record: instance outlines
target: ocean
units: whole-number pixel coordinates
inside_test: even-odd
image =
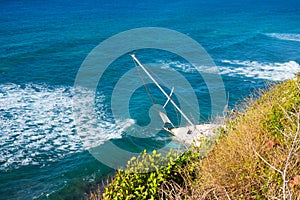
[[[136,125],[144,127],[150,123],[151,117],[148,111],[154,102],[163,106],[166,100],[152,83],[147,85],[153,96],[149,95],[143,84],[143,80],[138,75],[129,80],[138,85],[135,91],[130,91],[127,86],[121,89],[131,94],[130,99],[119,99],[118,103],[127,103],[129,115],[115,119],[112,110],[113,91],[117,86],[121,77],[134,67],[134,63],[128,54],[123,55],[111,63],[97,84],[96,89],[76,87],[76,79],[83,63],[96,46],[112,36],[128,30],[147,27],[158,27],[176,31],[198,42],[205,50],[218,68],[208,72],[206,66],[193,66],[183,58],[173,53],[155,49],[142,49],[134,51],[141,61],[151,63],[159,69],[161,73],[175,71],[191,84],[200,112],[193,113],[192,118],[201,122],[210,122],[217,115],[223,116],[222,109],[213,114],[212,98],[208,85],[197,71],[221,77],[222,83],[212,81],[212,87],[224,89],[225,99],[230,110],[259,89],[271,84],[293,78],[294,74],[300,71],[300,2],[296,0],[278,1],[280,0],[264,1],[251,0],[241,1],[202,0],[170,1],[155,0],[145,1],[67,0],[63,1],[19,0],[2,0],[0,4],[0,136],[0,199],[79,199],[94,184],[114,171],[113,167],[99,161],[94,154],[87,150],[84,138],[91,135],[96,141],[92,141],[93,145],[100,148],[102,153],[112,156],[105,146],[109,142],[127,151],[136,153],[146,150],[159,149],[169,145],[177,147],[166,133],[159,132],[152,137],[147,137],[148,132],[143,130],[134,137],[125,133]],[[88,118],[80,125],[74,118],[74,97],[79,94],[82,99],[87,99],[92,95],[94,112],[92,119]],[[189,90],[174,84],[174,102],[181,102],[180,94],[189,96]],[[167,108],[171,119],[178,124],[182,117],[168,104]],[[89,111],[91,102],[85,101],[80,106],[82,110]],[[115,46],[116,51],[122,47]]]

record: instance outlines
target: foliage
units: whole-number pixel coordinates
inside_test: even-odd
[[[182,167],[188,165],[188,169],[192,174],[195,166],[195,164],[189,161],[192,158],[198,158],[199,154],[189,151],[178,157],[173,151],[170,151],[166,157],[165,157],[158,153],[154,150],[151,154],[147,154],[145,150],[142,154],[137,157],[133,157],[128,163],[125,171],[118,170],[113,181],[105,190],[103,197],[105,199],[159,199],[160,187],[164,182],[169,181],[173,181],[179,184],[183,184],[183,177],[180,177],[178,171],[179,173]]]

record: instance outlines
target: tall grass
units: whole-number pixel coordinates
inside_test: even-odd
[[[112,182],[108,186],[102,196],[94,192],[90,199],[125,199],[127,191],[134,191],[135,195],[127,194],[133,197],[127,199],[143,199],[143,194],[154,190],[152,186],[147,186],[151,177],[164,177],[155,183],[155,193],[149,197],[156,199],[274,199],[300,199],[300,101],[300,78],[294,79],[270,87],[267,91],[261,91],[258,98],[249,98],[242,112],[234,112],[234,118],[231,114],[224,128],[219,131],[218,136],[213,142],[204,142],[205,147],[193,149],[184,155],[180,162],[172,162],[165,169],[157,170],[154,175],[149,174],[133,175],[119,171]],[[135,189],[137,187],[149,188],[149,191],[143,190],[141,194]],[[207,148],[208,145],[211,150],[203,157],[203,148]],[[114,195],[114,192],[124,193],[123,196]]]
[[[169,183],[168,188],[172,188],[169,199],[178,199],[182,198],[189,199],[300,199],[300,141],[299,137],[300,129],[300,80],[291,80],[271,87],[267,92],[263,92],[258,100],[250,99],[246,100],[248,105],[246,110],[233,120],[227,122],[225,133],[204,159],[198,161],[200,164],[196,168],[197,176],[193,181],[187,181],[185,188],[176,188],[176,184]],[[163,188],[165,193],[170,193],[170,190],[165,188]]]

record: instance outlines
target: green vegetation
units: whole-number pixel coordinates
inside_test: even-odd
[[[182,170],[189,170],[189,177],[195,178],[193,173],[194,171],[196,161],[200,159],[199,151],[191,150],[178,157],[173,151],[169,152],[167,156],[163,156],[154,150],[151,154],[147,154],[145,150],[138,158],[134,157],[128,162],[127,169],[124,171],[118,170],[113,180],[105,189],[103,196],[104,199],[158,199],[161,197],[166,195],[162,193],[161,188],[167,182],[173,182],[183,187],[185,177],[179,176],[182,174]],[[100,199],[99,194],[95,193],[90,194],[91,199]],[[145,170],[150,172],[146,173],[143,173]]]
[[[300,78],[298,77],[294,80],[290,80],[271,87],[267,92],[262,92],[257,100],[249,98],[245,111],[236,113],[234,119],[226,121],[226,127],[218,131],[218,134],[214,140],[204,141],[202,147],[191,149],[176,159],[171,152],[166,158],[154,151],[151,155],[145,152],[138,157],[130,160],[126,171],[119,170],[112,181],[106,188],[103,194],[95,192],[90,194],[90,199],[199,199],[300,199],[300,98]],[[148,173],[131,173],[145,168],[156,169]],[[158,163],[164,163],[167,167],[156,167]]]

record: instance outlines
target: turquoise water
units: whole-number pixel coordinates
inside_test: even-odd
[[[87,190],[86,186],[98,181],[113,170],[97,161],[82,145],[82,141],[77,134],[76,124],[72,116],[72,102],[74,81],[80,65],[92,49],[109,37],[122,31],[142,27],[162,27],[172,29],[188,35],[202,45],[215,62],[223,79],[230,108],[258,88],[264,87],[266,83],[286,80],[293,77],[294,72],[300,71],[300,1],[222,1],[214,0],[209,2],[192,0],[186,1],[104,1],[88,0],[84,2],[78,1],[0,1],[0,60],[0,199],[46,199],[78,199]],[[103,143],[112,140],[121,147],[137,152],[145,148],[152,149],[159,148],[169,142],[168,136],[161,142],[145,140],[141,141],[124,135],[111,116],[109,99],[114,85],[120,76],[132,67],[132,60],[126,54],[113,63],[98,87],[99,93],[95,100],[99,126],[103,132],[99,141]],[[179,57],[169,53],[152,50],[143,50],[137,52],[142,60],[155,63],[163,69],[175,69],[185,76],[194,87],[200,103],[201,116],[200,121],[209,121],[211,112],[209,93],[205,84],[195,74],[192,67]],[[147,124],[149,120],[147,109],[152,105],[146,91],[142,88],[136,91],[130,102],[132,118],[138,124]],[[158,103],[163,104],[164,100],[154,91],[154,85],[150,86]],[[129,127],[132,122],[124,120],[122,124]]]

